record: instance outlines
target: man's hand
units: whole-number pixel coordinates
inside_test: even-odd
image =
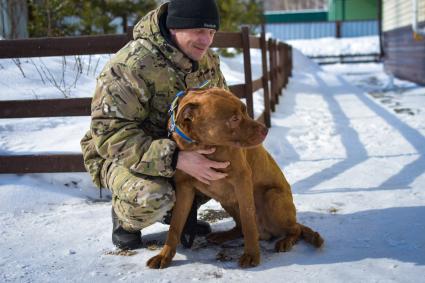
[[[198,180],[204,183],[209,185],[211,181],[218,180],[223,178],[227,176],[227,174],[214,170],[214,168],[220,169],[221,168],[226,168],[231,162],[219,162],[213,161],[204,156],[205,155],[212,154],[215,150],[215,148],[205,150],[189,151],[180,151],[178,157],[177,164],[176,168],[177,168],[192,176]]]

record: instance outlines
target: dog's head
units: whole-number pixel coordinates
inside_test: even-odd
[[[231,93],[223,89],[217,88],[212,88],[205,90],[197,90],[189,91],[180,101],[176,116],[176,123],[181,130],[199,145],[220,145],[238,147],[252,147],[260,145],[264,140],[267,134],[268,130],[264,125],[250,118],[247,113],[246,106],[235,96]],[[173,137],[180,147],[184,147],[185,142],[174,132]]]

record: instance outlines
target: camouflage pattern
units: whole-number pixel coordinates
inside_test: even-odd
[[[135,191],[146,190],[152,177],[172,177],[175,171],[173,160],[176,144],[167,137],[168,108],[177,92],[184,89],[193,88],[206,80],[210,80],[210,87],[227,87],[219,66],[219,57],[210,50],[198,63],[198,69],[194,68],[195,63],[167,41],[161,34],[159,26],[159,18],[166,10],[168,4],[164,4],[157,9],[150,12],[135,26],[133,34],[134,39],[127,44],[113,56],[99,75],[91,107],[91,115],[92,119],[90,129],[81,141],[85,167],[98,187],[105,186],[113,191],[114,204],[121,207],[117,212],[118,216],[131,215],[130,211],[136,212],[133,206],[151,206],[144,201],[138,202]],[[166,201],[174,200],[168,190],[168,184],[163,188],[154,184],[149,190],[158,190],[161,194],[166,192]],[[105,180],[108,174],[118,175],[114,171],[121,172],[123,176],[115,177],[126,181]],[[163,204],[153,204],[154,209]],[[158,181],[159,185],[167,182]],[[143,217],[142,223],[148,217]]]
[[[175,193],[173,187],[170,183],[167,178],[147,176],[138,176],[131,172],[125,167],[112,163],[108,170],[102,172],[102,179],[105,183],[103,185],[112,189],[113,193],[112,204],[117,215],[120,223],[126,231],[137,231],[149,226],[156,222],[161,222],[174,205],[175,199]]]

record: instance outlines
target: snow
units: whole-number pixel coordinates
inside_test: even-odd
[[[364,36],[362,37],[358,37],[344,38],[336,39],[332,37],[326,37],[313,40],[289,40],[287,43],[291,45],[301,51],[304,55],[311,56],[337,55],[360,54],[366,54],[379,53],[379,36]]]
[[[90,56],[72,56],[54,57],[32,58],[8,59],[0,60],[0,70],[2,74],[0,85],[3,90],[0,100],[28,99],[64,98],[69,97],[91,97],[96,83],[95,77],[110,57],[109,55],[92,55]]]
[[[190,250],[180,247],[170,268],[162,270],[149,270],[144,263],[159,251],[154,246],[164,241],[168,226],[157,223],[143,230],[143,240],[149,248],[137,250],[134,256],[118,256],[111,242],[110,194],[104,191],[102,200],[86,173],[27,174],[23,175],[0,174],[0,282],[186,282],[190,281],[217,282],[421,282],[425,271],[425,192],[425,88],[411,83],[390,78],[379,64],[339,65],[318,66],[294,49],[294,72],[289,84],[280,97],[280,102],[272,116],[272,127],[264,144],[281,167],[292,186],[299,221],[319,231],[326,241],[324,248],[317,250],[301,240],[289,253],[273,253],[273,242],[261,242],[262,263],[257,267],[245,270],[237,267],[237,258],[242,252],[242,241],[235,241],[222,246],[208,245],[200,238]],[[62,58],[24,59],[20,60],[23,76],[15,60],[0,60],[2,100],[64,97],[61,87],[69,97],[91,96],[95,82],[94,78],[110,55],[94,57],[68,58],[64,76]],[[22,154],[48,152],[79,152],[79,141],[89,124],[89,117],[68,118],[0,119],[0,154]],[[243,81],[242,58],[223,59],[223,71],[230,84]],[[214,231],[229,228],[234,224],[229,217],[211,223]],[[259,76],[260,53],[253,52],[254,79]],[[211,201],[201,208],[200,215],[209,209],[220,210],[219,203]],[[261,92],[255,95],[256,114],[261,113]],[[303,42],[298,46],[315,45],[327,50],[321,41]],[[373,46],[372,39],[359,39],[359,46]],[[228,261],[216,261],[217,254],[227,255]],[[46,78],[53,76],[58,84],[55,88]],[[73,81],[79,70],[83,70],[74,88]],[[52,74],[38,72],[43,64]]]

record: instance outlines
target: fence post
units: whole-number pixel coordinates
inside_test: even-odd
[[[279,95],[283,95],[282,94],[284,79],[284,63],[282,53],[282,47],[283,43],[281,42],[279,42],[277,47],[279,62],[279,81],[278,79],[279,84],[278,87],[279,91]]]
[[[280,78],[281,74],[280,70],[280,66],[279,47],[279,43],[276,39],[274,49],[275,47],[275,59],[276,65],[275,63],[276,71],[276,100],[278,104],[279,99],[280,91],[279,93],[280,83]]]
[[[281,47],[282,60],[283,68],[283,75],[282,88],[285,88],[288,82],[287,77],[288,77],[288,73],[289,67],[288,69],[289,63],[289,62],[287,54],[287,44],[285,43],[283,43]]]
[[[272,51],[274,55],[273,56],[273,64],[274,88],[273,86],[274,91],[273,95],[274,95],[276,104],[279,104],[278,79],[279,79],[278,74],[278,61],[277,54],[278,56],[277,47],[277,41],[275,38],[272,42]]]
[[[249,32],[249,28],[248,26],[244,26],[241,28],[242,34],[243,55],[244,61],[245,85],[245,95],[247,107],[248,114],[249,114],[251,118],[254,118],[253,99],[252,76],[251,64],[250,51]]]
[[[261,51],[262,57],[262,75],[263,73],[262,80],[263,87],[264,107],[264,117],[265,125],[269,128],[271,127],[270,102],[270,98],[269,87],[268,83],[269,79],[267,64],[267,44],[265,36],[265,27],[263,23],[262,27],[261,25],[262,29],[260,40]]]
[[[270,37],[268,41],[269,61],[269,70],[270,90],[270,99],[271,111],[275,112],[275,105],[276,103],[274,95],[275,90],[274,89],[274,77],[273,73],[274,65],[273,55],[274,57],[273,50],[273,39],[271,38]]]
[[[336,32],[335,36],[336,38],[340,38],[341,36],[341,20],[340,22],[339,20],[335,22],[336,28]]]
[[[290,45],[288,45],[287,52],[288,52],[287,55],[289,59],[289,67],[288,80],[289,82],[289,77],[292,77],[293,63],[293,57],[292,46]]]
[[[279,91],[280,95],[282,95],[283,87],[284,87],[285,75],[285,63],[283,53],[283,49],[284,43],[280,41],[278,51],[279,51],[279,55],[281,75],[279,87]]]

